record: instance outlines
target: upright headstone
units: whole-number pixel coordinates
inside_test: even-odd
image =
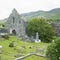
[[[37,42],[37,43],[42,41],[39,39],[38,31],[36,34],[36,37],[35,42]]]
[[[35,41],[33,36],[31,36],[31,42],[34,42]]]

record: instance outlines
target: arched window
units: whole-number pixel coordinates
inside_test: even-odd
[[[13,18],[13,23],[15,23],[15,18],[13,16],[12,20]]]
[[[20,23],[21,23],[20,19],[19,22]]]

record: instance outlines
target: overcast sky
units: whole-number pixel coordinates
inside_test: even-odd
[[[47,11],[55,8],[60,8],[60,0],[0,0],[0,19],[3,19],[8,17],[12,11],[14,7],[18,12],[19,12],[19,14],[33,11],[43,10]]]

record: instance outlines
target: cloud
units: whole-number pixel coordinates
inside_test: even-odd
[[[13,8],[16,8],[19,13],[23,13],[32,11],[43,10],[50,10],[54,8],[59,8],[60,6],[60,0],[0,0],[0,19],[7,18],[11,12]]]

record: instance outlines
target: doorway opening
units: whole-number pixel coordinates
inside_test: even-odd
[[[12,35],[16,35],[16,31],[14,29],[12,32]]]

